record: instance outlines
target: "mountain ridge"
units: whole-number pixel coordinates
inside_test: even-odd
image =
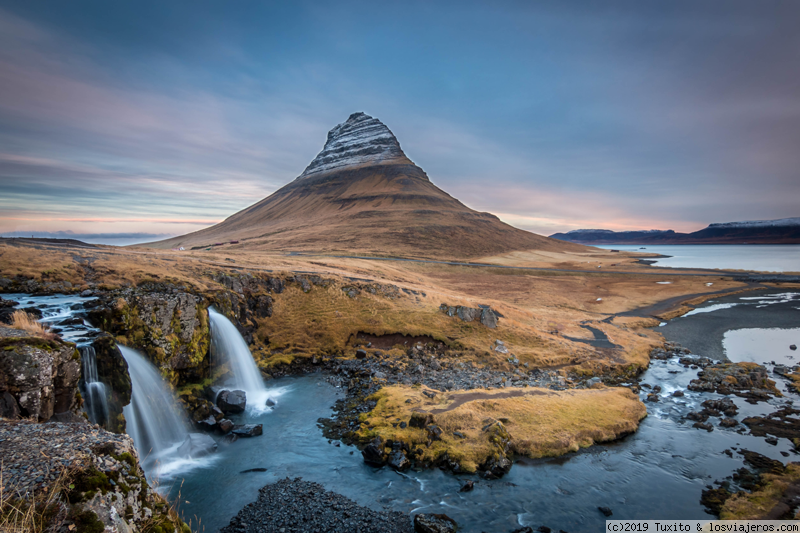
[[[759,244],[800,244],[800,217],[782,219],[716,223],[711,223],[707,227],[692,233],[680,233],[673,230],[659,230],[617,231],[602,229],[582,229],[552,234],[551,238],[588,245],[595,244]]]

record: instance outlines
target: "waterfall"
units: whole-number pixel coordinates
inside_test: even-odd
[[[132,384],[132,392],[131,403],[123,408],[127,423],[127,432],[133,438],[135,446],[145,469],[148,473],[153,472],[153,466],[161,472],[163,463],[175,460],[175,452],[188,436],[188,424],[178,406],[174,396],[155,367],[137,351],[127,347],[119,346],[120,351],[127,362]]]
[[[208,309],[211,327],[211,346],[212,362],[217,366],[227,365],[230,370],[230,376],[224,384],[230,388],[244,390],[247,396],[247,406],[256,410],[264,410],[269,394],[259,370],[246,343],[234,325],[223,315],[212,308]]]
[[[91,422],[104,426],[108,420],[109,415],[105,384],[101,382],[98,378],[96,359],[96,353],[94,347],[89,345],[79,347],[79,351],[81,355],[83,386],[83,395],[85,403],[85,410]]]

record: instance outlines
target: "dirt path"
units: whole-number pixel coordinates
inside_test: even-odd
[[[539,390],[515,390],[513,391],[503,392],[494,394],[483,392],[474,392],[458,395],[454,402],[445,408],[431,410],[422,412],[433,414],[438,414],[450,411],[470,401],[482,400],[501,399],[516,397],[527,396],[546,395],[550,393]]]

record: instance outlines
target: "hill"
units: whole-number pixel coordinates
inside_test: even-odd
[[[256,250],[301,251],[348,253],[352,252],[413,257],[466,258],[493,255],[518,250],[579,251],[582,247],[523,231],[502,222],[493,214],[472,210],[433,184],[425,173],[406,156],[392,132],[380,121],[363,113],[356,113],[330,131],[323,149],[298,178],[269,196],[214,226],[182,236],[146,245],[159,248],[201,248],[215,245]]]
[[[718,223],[714,223],[703,229],[692,233],[678,233],[672,230],[651,230],[618,232],[602,229],[585,229],[575,230],[565,233],[557,233],[550,236],[551,238],[571,242],[586,244],[753,244],[800,244],[800,218],[785,218],[787,219]]]

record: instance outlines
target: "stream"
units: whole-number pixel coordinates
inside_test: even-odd
[[[675,359],[652,361],[641,382],[661,386],[660,402],[645,402],[649,412],[636,433],[616,442],[597,446],[554,459],[516,461],[508,476],[491,482],[475,476],[457,476],[437,470],[399,472],[365,466],[357,448],[324,439],[316,420],[332,415],[331,405],[344,394],[320,374],[267,381],[266,394],[276,402],[272,409],[252,409],[229,417],[236,423],[263,423],[263,435],[230,443],[218,437],[219,450],[211,456],[185,462],[164,472],[158,480],[159,490],[177,502],[181,513],[195,530],[212,532],[227,524],[244,505],[255,500],[260,487],[286,477],[302,477],[375,509],[385,507],[409,513],[425,512],[444,513],[458,521],[460,532],[508,532],[523,526],[545,526],[570,532],[599,531],[606,519],[597,507],[611,507],[614,519],[711,519],[699,502],[702,489],[729,476],[744,464],[739,453],[730,457],[722,452],[732,448],[752,450],[785,463],[797,458],[788,439],[780,439],[777,445],[767,444],[763,438],[746,435],[746,427],[727,429],[715,425],[713,432],[692,428],[692,422],[682,419],[688,412],[700,409],[700,402],[723,395],[686,391],[689,381],[697,376],[697,369],[686,368]],[[775,290],[771,292],[748,293],[710,301],[697,308],[708,310],[672,320],[658,329],[668,338],[692,349],[696,355],[707,355],[693,346],[705,347],[705,330],[719,331],[719,344],[711,357],[793,365],[796,352],[788,350],[788,344],[800,344],[800,293]],[[26,295],[3,295],[26,303],[19,307],[44,305],[45,319],[54,322],[70,315],[69,307],[82,300],[77,297],[30,297]],[[736,419],[773,412],[786,402],[800,399],[786,389],[784,377],[773,376],[786,397],[752,405],[735,396],[730,396],[739,409]],[[457,492],[466,479],[476,480],[473,492]],[[730,328],[719,327],[720,314],[724,315]],[[670,396],[674,390],[685,390],[683,398]],[[771,320],[778,309],[782,318]],[[642,400],[649,390],[642,389]]]

